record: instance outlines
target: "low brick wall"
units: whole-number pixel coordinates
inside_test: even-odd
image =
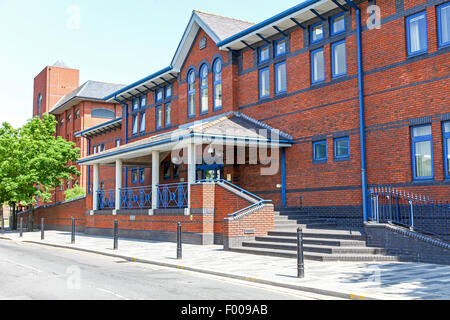
[[[368,223],[364,228],[367,235],[367,246],[386,248],[389,254],[398,256],[403,261],[425,263],[441,264],[450,265],[450,244],[435,239],[418,233],[412,232],[406,229],[386,224],[372,224]]]
[[[245,217],[240,218],[238,222],[230,223],[226,218],[231,214],[249,206],[253,203],[245,196],[237,192],[233,192],[222,186],[214,183],[200,183],[191,186],[191,209],[158,209],[154,211],[144,210],[119,210],[115,216],[113,210],[91,211],[92,203],[92,196],[88,195],[87,197],[47,207],[42,207],[35,210],[34,215],[34,227],[39,229],[41,217],[45,218],[45,228],[49,230],[70,231],[72,218],[76,218],[76,231],[92,235],[111,236],[115,219],[119,222],[119,237],[147,240],[167,241],[176,242],[177,223],[182,222],[183,243],[204,245],[219,244],[224,244],[224,238],[231,239],[242,236],[240,231],[256,230],[254,235],[266,234],[274,228],[274,213],[273,206],[269,205]],[[27,218],[31,213],[23,213],[22,217]]]
[[[255,236],[264,236],[268,234],[268,232],[274,230],[274,205],[262,205],[241,214],[235,217],[229,217],[224,219],[224,233],[223,242],[225,250],[235,247],[241,246],[242,242],[255,240]]]

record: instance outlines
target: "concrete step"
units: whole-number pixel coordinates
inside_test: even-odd
[[[302,243],[309,245],[323,245],[327,246],[346,247],[360,247],[366,245],[366,241],[344,240],[325,239],[317,238],[304,238]],[[263,236],[259,237],[256,237],[256,241],[263,242],[283,243],[287,243],[296,244],[297,242],[296,237],[269,236]]]
[[[338,230],[326,229],[305,229],[303,232],[304,239],[309,238],[331,239],[365,241],[366,241],[365,235],[359,231]],[[267,234],[270,236],[293,237],[297,238],[297,234],[296,229],[292,229],[286,228],[287,229],[281,230],[272,231]]]
[[[325,254],[309,252],[305,252],[304,257],[305,260],[309,260],[327,262],[337,262],[341,261],[354,262],[385,262],[389,261],[396,262],[400,261],[398,257],[393,256],[381,255],[345,254]],[[270,249],[258,248],[240,247],[230,249],[230,251],[241,253],[269,256],[289,258],[297,259],[297,253],[289,250]]]
[[[299,224],[295,221],[289,220],[275,220],[274,222],[276,227],[277,226],[283,226],[287,225],[292,226],[296,226]]]
[[[379,248],[357,247],[338,247],[318,245],[304,245],[304,252],[312,253],[337,254],[353,254],[357,255],[364,254],[368,255],[377,254],[387,254],[386,250]],[[297,252],[297,248],[296,244],[271,243],[263,242],[259,242],[245,242],[241,245],[244,247],[256,248],[273,249],[292,251]]]

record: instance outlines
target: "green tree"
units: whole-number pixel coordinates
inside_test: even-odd
[[[85,196],[86,194],[85,190],[81,187],[78,185],[77,185],[72,188],[67,190],[64,192],[65,196],[65,200],[67,201],[81,197]]]
[[[45,202],[50,200],[52,190],[60,186],[63,180],[71,180],[75,176],[81,175],[71,163],[75,162],[79,157],[79,150],[73,142],[66,141],[62,137],[56,136],[56,127],[57,123],[53,115],[46,115],[41,119],[36,117],[28,122],[19,130],[15,130],[8,124],[4,124],[2,128],[4,132],[0,131],[0,151],[0,162],[7,163],[4,167],[0,165],[0,195],[0,201],[2,196],[9,203],[29,206],[31,210],[31,217],[33,217],[37,196]]]

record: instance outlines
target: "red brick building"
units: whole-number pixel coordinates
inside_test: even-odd
[[[105,94],[101,100],[85,102],[88,110],[101,106],[115,112],[115,118],[105,123],[85,122],[64,135],[77,133],[80,145],[90,145],[79,162],[83,169],[84,181],[93,195],[87,204],[92,214],[114,215],[143,214],[156,216],[176,214],[174,210],[215,209],[214,238],[225,236],[223,218],[218,212],[223,206],[230,215],[246,205],[225,205],[218,200],[223,188],[212,193],[215,198],[209,206],[195,207],[199,181],[223,179],[251,193],[254,199],[272,200],[275,207],[297,207],[317,216],[338,218],[344,224],[361,224],[369,218],[368,189],[379,186],[397,188],[443,200],[450,199],[450,100],[449,96],[450,46],[449,34],[450,4],[447,0],[380,0],[374,1],[308,0],[257,24],[194,11],[170,66],[134,83]],[[203,203],[209,202],[202,188]]]

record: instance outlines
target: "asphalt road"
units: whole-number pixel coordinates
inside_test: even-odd
[[[15,300],[231,300],[301,300],[322,299],[326,297],[303,292],[207,275],[198,273],[124,261],[119,259],[62,249],[44,247],[36,245],[0,240],[0,299]]]

